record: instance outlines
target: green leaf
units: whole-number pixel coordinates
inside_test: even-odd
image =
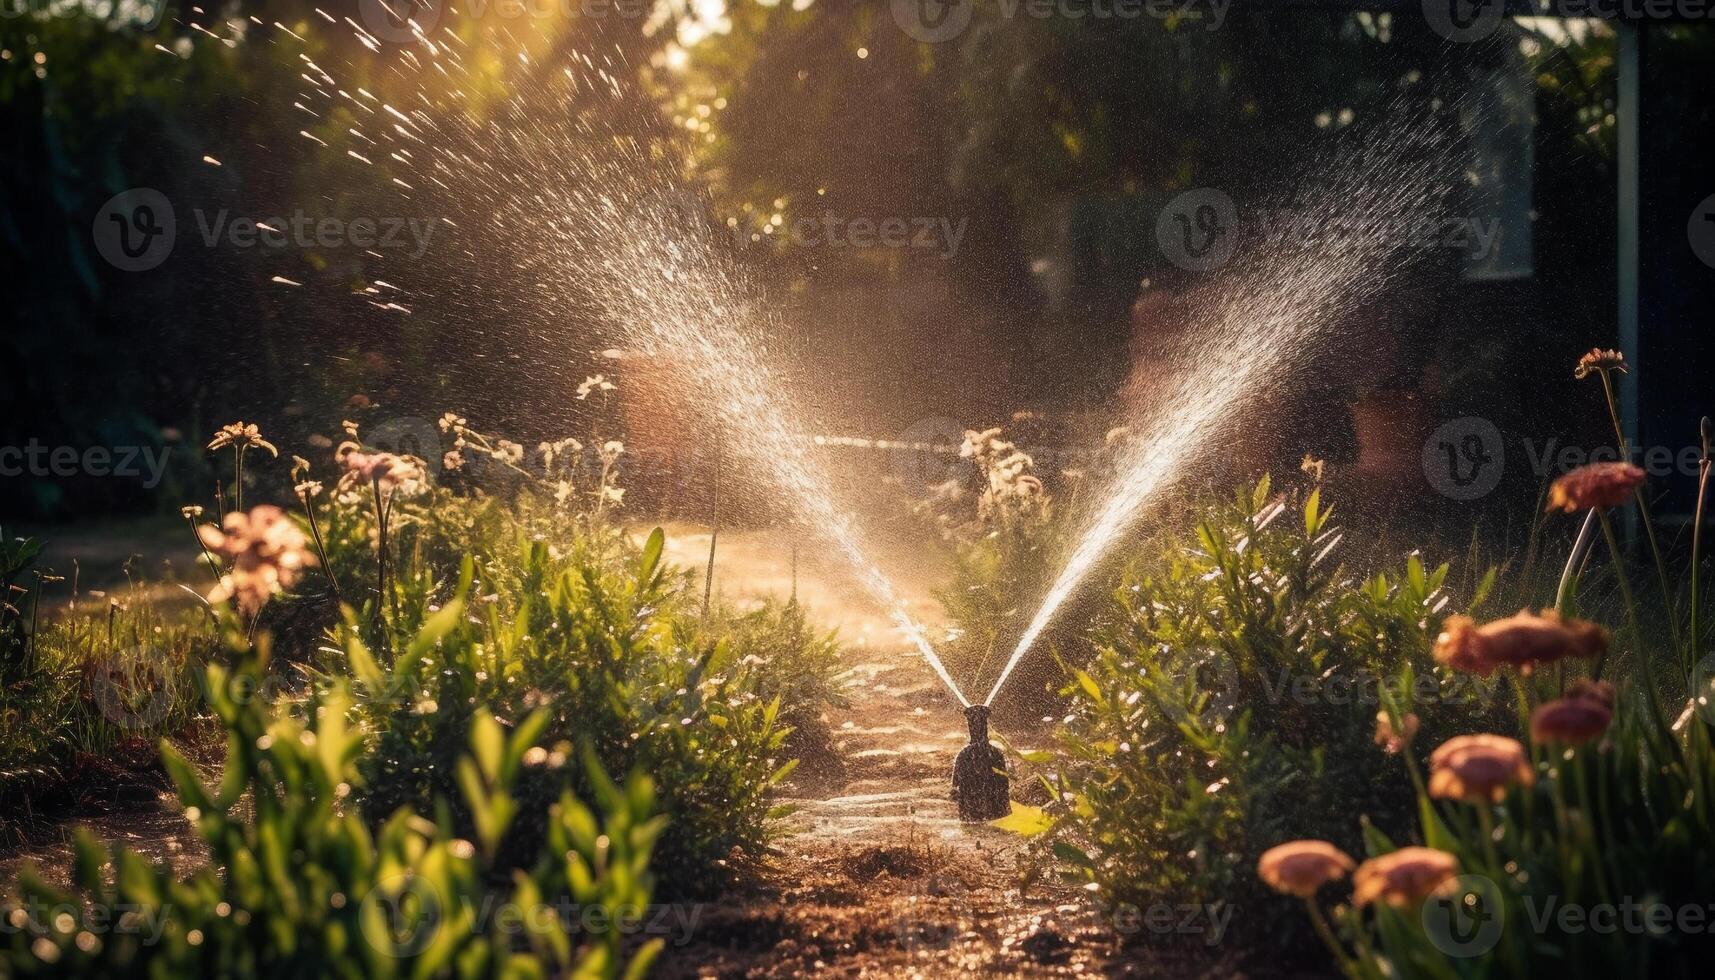
[[[500,775],[505,743],[504,733],[492,714],[485,709],[475,712],[471,727],[471,745],[473,757],[486,781],[492,784]]]
[[[644,546],[642,553],[639,574],[639,581],[648,582],[655,574],[664,548],[665,536],[662,528],[656,527],[651,532]]]
[[[462,619],[464,604],[462,599],[456,598],[447,602],[440,610],[429,617],[410,644],[407,650],[407,657],[414,659],[421,658],[433,649],[437,644],[457,627]]]
[[[1071,844],[1062,840],[1052,842],[1051,849],[1057,859],[1068,865],[1080,868],[1088,868],[1093,867],[1094,863],[1087,853]]]
[[[1085,671],[1077,670],[1074,675],[1079,686],[1090,699],[1099,704],[1102,700],[1102,692],[1097,682]]]
[[[991,822],[995,828],[1025,837],[1033,837],[1052,829],[1055,821],[1046,815],[1042,808],[1025,805],[1012,801],[1010,815]]]
[[[1491,566],[1480,581],[1473,595],[1469,608],[1473,612],[1483,605],[1494,589],[1498,577],[1499,567]]]

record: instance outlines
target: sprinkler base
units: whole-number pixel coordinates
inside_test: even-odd
[[[983,822],[1002,818],[1010,814],[1009,781],[1005,755],[988,741],[988,705],[975,705],[965,709],[970,738],[969,744],[957,755],[952,778],[952,797],[958,804],[960,820],[967,822]]]

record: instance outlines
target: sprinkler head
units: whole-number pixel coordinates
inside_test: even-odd
[[[952,780],[952,797],[957,802],[961,820],[968,822],[981,822],[1002,818],[1010,813],[1009,780],[1004,754],[988,741],[988,722],[990,710],[987,705],[973,705],[964,709],[971,742],[957,755]]]

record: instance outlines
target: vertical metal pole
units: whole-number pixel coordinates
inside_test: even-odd
[[[1640,219],[1641,105],[1640,26],[1624,20],[1616,22],[1618,48],[1617,81],[1617,253],[1618,341],[1631,371],[1619,377],[1620,416],[1623,430],[1631,447],[1640,447],[1640,379],[1644,367],[1640,347]],[[1625,529],[1628,542],[1638,534],[1638,518],[1634,509],[1625,510]]]

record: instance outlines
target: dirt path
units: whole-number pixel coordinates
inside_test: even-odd
[[[839,628],[851,660],[846,685],[850,708],[833,710],[831,720],[847,772],[834,784],[792,786],[787,800],[798,808],[758,891],[706,907],[688,945],[669,949],[661,974],[672,977],[874,976],[884,977],[1125,975],[1138,968],[1121,960],[1110,933],[1098,927],[1081,895],[1059,886],[1018,889],[1023,849],[1017,837],[984,825],[961,825],[948,792],[953,758],[966,741],[963,718],[955,700],[839,568],[807,561],[799,568],[798,593],[814,620]],[[789,555],[779,541],[757,533],[722,533],[716,583],[727,601],[741,604],[790,589]],[[914,616],[933,627],[940,609],[928,594],[936,569],[918,565],[910,578],[895,581]],[[701,568],[706,562],[709,535],[699,528],[669,527],[670,554],[684,567]]]

